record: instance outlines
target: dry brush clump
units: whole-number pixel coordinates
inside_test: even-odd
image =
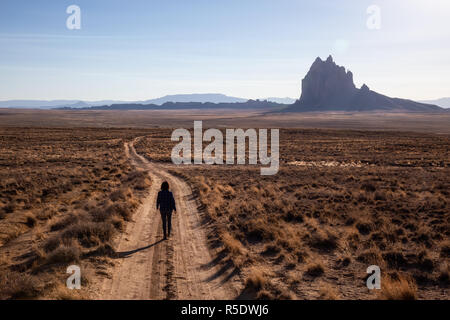
[[[273,293],[273,285],[270,280],[270,272],[262,268],[253,267],[249,269],[244,282],[244,288],[241,294],[241,298],[249,299],[270,300],[276,298]]]
[[[133,130],[95,129],[61,129],[12,128],[1,129],[0,146],[2,151],[0,159],[0,254],[4,256],[5,262],[0,267],[0,273],[7,275],[6,282],[0,282],[0,297],[5,298],[34,298],[49,297],[58,298],[58,293],[66,297],[81,297],[64,290],[65,268],[71,264],[79,264],[83,270],[95,269],[100,257],[114,256],[111,240],[117,232],[123,231],[124,223],[130,219],[150,183],[148,176],[145,172],[135,171],[126,158],[123,145],[125,140],[130,140],[142,132]],[[45,282],[45,286],[35,284]]]
[[[394,276],[390,276],[384,277],[381,283],[381,291],[379,295],[379,299],[392,300],[417,300],[417,287],[415,283],[414,279],[408,276],[398,275]]]
[[[337,288],[333,286],[329,283],[323,283],[321,286],[319,293],[319,299],[322,300],[340,300],[341,298],[338,288]]]
[[[1,286],[0,295],[0,299],[31,299],[36,297],[40,295],[43,291],[45,286],[42,280],[37,277],[33,275],[14,272],[8,270],[4,270],[4,271],[0,273],[0,282]]]

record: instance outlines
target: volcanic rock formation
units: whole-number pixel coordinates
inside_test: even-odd
[[[373,91],[365,84],[358,90],[353,81],[353,74],[342,66],[338,66],[330,55],[324,62],[319,57],[315,60],[306,76],[302,81],[302,93],[300,99],[293,104],[285,110],[297,112],[308,111],[393,111],[416,112],[425,112],[442,111],[442,108],[434,105],[420,103],[410,100],[395,98],[391,98]]]

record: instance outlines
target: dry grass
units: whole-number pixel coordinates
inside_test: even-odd
[[[440,267],[439,274],[439,278],[438,278],[442,284],[448,286],[450,283],[450,268],[449,264],[445,263]]]
[[[262,270],[256,268],[252,268],[249,273],[249,274],[246,279],[245,282],[246,287],[250,287],[258,291],[262,289],[268,284],[268,280],[267,277]]]
[[[325,283],[321,285],[321,288],[319,292],[319,299],[322,300],[339,300],[342,298],[341,297],[338,290],[328,283]]]
[[[78,261],[83,265],[95,264],[95,255],[114,255],[110,242],[115,233],[120,232],[139,201],[133,195],[143,193],[149,182],[143,173],[132,171],[123,154],[122,140],[148,134],[136,145],[137,151],[153,161],[167,164],[170,170],[191,183],[204,217],[212,227],[211,242],[221,245],[230,260],[244,276],[246,289],[253,292],[252,298],[273,299],[291,298],[296,299],[373,299],[365,286],[366,268],[372,264],[380,265],[382,272],[383,298],[393,297],[438,299],[447,298],[450,251],[449,234],[450,138],[446,135],[366,131],[282,129],[280,139],[280,170],[276,176],[261,176],[258,166],[185,166],[182,170],[170,164],[170,152],[175,143],[170,141],[171,129],[138,130],[74,129],[9,129],[3,131],[0,142],[0,241],[3,245],[21,248],[13,257],[1,256],[0,268],[9,272],[31,275],[27,282],[37,297],[59,291],[58,287],[33,289],[33,279],[51,275],[68,261]],[[387,278],[398,271],[403,277]],[[402,290],[394,292],[394,285],[400,285]],[[9,291],[2,296],[16,296]]]
[[[411,133],[334,130],[284,130],[280,131],[280,170],[276,176],[260,176],[258,166],[184,166],[182,170],[170,165],[172,172],[192,183],[206,218],[214,224],[217,239],[226,247],[233,262],[240,256],[238,268],[244,273],[253,268],[270,268],[272,285],[263,289],[267,296],[277,297],[281,295],[310,299],[317,298],[322,280],[334,287],[339,282],[339,296],[344,299],[373,299],[363,281],[368,265],[376,264],[382,268],[382,277],[398,270],[417,281],[417,298],[440,299],[445,298],[446,272],[438,268],[450,258],[449,232],[450,140],[449,136]],[[175,143],[169,141],[171,130],[161,130],[138,142],[137,151],[156,162],[170,163],[170,152]],[[316,165],[298,165],[299,161]]]
[[[222,241],[224,244],[226,248],[231,254],[235,254],[238,255],[242,253],[242,246],[239,241],[235,239],[228,233],[224,233],[222,236]]]
[[[319,277],[324,274],[325,271],[323,265],[320,263],[312,263],[307,266],[307,268],[305,274],[312,277]]]
[[[125,156],[123,142],[139,135],[140,131],[120,130],[11,128],[1,129],[0,148],[0,253],[5,262],[0,265],[0,273],[4,275],[5,280],[0,282],[0,297],[5,298],[26,298],[71,297],[76,298],[87,297],[85,294],[66,292],[64,286],[66,277],[65,268],[71,264],[79,264],[84,272],[90,268],[95,269],[98,262],[97,257],[114,255],[111,242],[115,234],[123,230],[123,223],[129,220],[150,182],[145,173],[133,170]]]
[[[411,277],[398,276],[394,278],[390,276],[386,276],[388,277],[384,277],[381,283],[381,288],[380,299],[391,300],[417,300],[417,287],[413,279],[409,278]]]
[[[20,274],[15,272],[7,271],[3,271],[0,275],[0,282],[2,287],[0,291],[0,299],[15,299],[19,298],[24,299],[30,299],[34,298],[38,296],[42,293],[43,289],[42,283],[38,277],[28,274]]]
[[[260,268],[252,267],[248,272],[248,274],[245,279],[244,288],[241,298],[252,299],[256,299],[263,300],[274,299],[275,297],[271,291],[272,285],[269,278],[270,275],[264,270]]]

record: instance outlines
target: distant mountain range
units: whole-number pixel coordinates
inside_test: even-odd
[[[233,97],[222,94],[205,93],[207,94],[187,94],[167,95],[163,97],[141,101],[125,101],[111,100],[91,101],[69,100],[16,100],[0,101],[0,108],[22,108],[45,109],[56,109],[67,108],[74,109],[91,107],[116,105],[137,104],[147,105],[151,104],[160,106],[168,102],[179,103],[188,103],[192,102],[201,103],[214,103],[218,104],[227,103],[243,103],[248,101],[248,99]],[[291,104],[295,102],[295,99],[289,98],[281,98],[271,97],[264,100],[281,104]]]
[[[436,105],[421,103],[410,100],[389,97],[373,91],[365,84],[358,90],[353,81],[353,74],[342,66],[338,66],[330,55],[324,62],[320,57],[316,58],[310,69],[302,81],[302,92],[299,100],[285,110],[290,112],[331,111],[381,111],[390,112],[394,111],[411,112],[439,112],[444,110]]]
[[[274,111],[278,110],[279,111],[283,110],[287,105],[265,100],[249,100],[244,102],[228,102],[222,103],[200,102],[166,102],[161,105],[153,104],[137,104],[133,103],[117,104],[80,108],[75,108],[78,110],[169,110],[192,109],[236,109],[240,110],[259,109],[264,109]],[[59,108],[62,109],[68,109],[72,110],[74,109],[69,107]]]
[[[248,99],[241,98],[228,96],[223,94],[205,93],[207,94],[185,94],[167,95],[160,98],[147,100],[142,102],[142,104],[152,104],[161,105],[168,102],[179,103],[199,102],[200,103],[235,103],[246,102]]]
[[[119,110],[194,109],[216,109],[220,108],[235,109],[272,109],[272,111],[301,112],[343,111],[424,112],[439,112],[443,111],[450,112],[450,98],[445,98],[418,102],[406,99],[392,98],[373,91],[365,84],[360,88],[356,88],[353,79],[353,74],[341,66],[337,66],[331,55],[324,61],[319,57],[315,60],[310,69],[302,81],[302,90],[300,99],[270,97],[263,100],[251,100],[214,93],[198,94],[187,94],[167,95],[163,97],[141,101],[122,101],[112,100],[90,101],[66,100],[18,100],[0,101],[0,108],[66,109]]]
[[[443,108],[450,108],[450,97],[445,97],[447,98],[443,98],[432,100],[419,101],[419,102],[433,104],[437,105]]]
[[[122,101],[107,100],[99,101],[91,101],[69,100],[10,100],[6,101],[0,101],[0,108],[19,108],[42,109],[49,109],[65,107],[78,108],[82,108],[92,106],[103,105],[108,104],[121,103]]]

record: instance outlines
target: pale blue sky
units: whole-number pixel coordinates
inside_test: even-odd
[[[153,1],[145,0],[70,0],[47,1],[1,0],[0,5],[0,100],[19,99],[143,100],[168,94],[212,92],[247,98],[259,98],[273,96],[299,98],[302,79],[317,56],[325,58],[331,53],[339,65],[343,65],[353,71],[357,87],[365,83],[372,89],[391,96],[418,99],[431,99],[450,95],[450,1],[446,0],[339,0],[302,1],[298,0],[180,0]],[[67,30],[66,25],[66,9],[71,3],[81,7],[81,30]],[[370,30],[366,27],[367,7],[376,3],[381,9],[381,30]]]

